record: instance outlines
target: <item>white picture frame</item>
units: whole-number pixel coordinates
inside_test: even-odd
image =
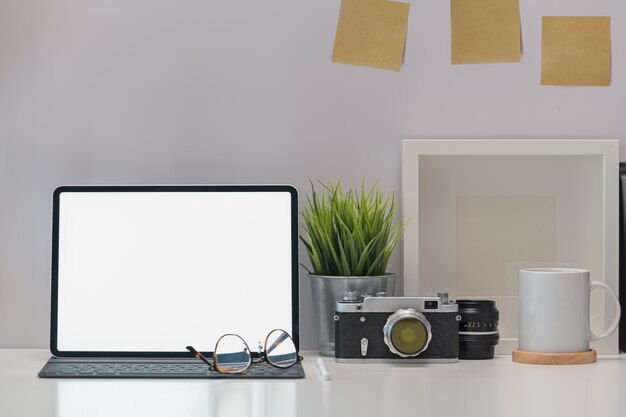
[[[518,300],[518,270],[523,267],[540,266],[575,266],[591,270],[592,280],[604,282],[618,294],[619,198],[619,140],[529,140],[463,140],[405,139],[402,144],[402,218],[408,223],[403,242],[404,295],[427,295],[434,292],[448,291],[451,298],[478,298],[495,299],[500,312],[500,341],[495,353],[508,354],[517,347]],[[591,302],[591,320],[593,329],[604,326],[604,317],[613,317],[615,307],[594,292]],[[617,331],[610,336],[590,345],[600,354],[615,354],[619,352]],[[469,295],[472,288],[483,288]],[[502,211],[508,215],[498,216]]]

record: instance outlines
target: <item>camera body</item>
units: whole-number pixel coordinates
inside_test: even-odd
[[[459,324],[458,305],[448,300],[448,293],[440,293],[436,296],[397,297],[375,296],[362,296],[355,292],[342,295],[342,301],[337,302],[335,320],[335,357],[338,362],[370,362],[374,360],[386,362],[449,363],[458,361],[459,351]]]

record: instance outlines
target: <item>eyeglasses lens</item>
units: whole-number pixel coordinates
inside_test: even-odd
[[[214,354],[215,366],[220,373],[239,373],[245,371],[250,365],[252,360],[250,351],[244,340],[238,336],[229,334],[222,337],[217,343]]]
[[[297,353],[295,345],[289,334],[282,330],[278,329],[273,331],[266,337],[265,350],[266,360],[273,365],[278,367],[285,368],[292,366],[297,362]]]

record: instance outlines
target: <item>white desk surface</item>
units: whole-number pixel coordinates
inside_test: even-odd
[[[480,361],[461,361],[455,364],[443,364],[400,366],[377,364],[338,364],[331,358],[323,358],[333,378],[329,381],[322,381],[315,367],[317,352],[303,352],[306,378],[302,380],[160,380],[134,379],[38,379],[37,374],[50,355],[46,350],[22,349],[0,349],[0,417],[38,416],[88,417],[93,416],[121,417],[128,416],[200,416],[204,417],[271,416],[360,416],[438,416],[491,417],[592,416],[597,417],[626,416],[626,355],[600,357],[597,363],[588,365],[548,366],[529,365],[513,363],[510,356],[499,356],[492,360]]]

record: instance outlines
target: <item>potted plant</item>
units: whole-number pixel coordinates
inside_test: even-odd
[[[358,291],[362,294],[374,295],[381,292],[393,295],[397,274],[386,271],[388,261],[404,231],[405,226],[394,222],[396,205],[393,193],[385,197],[377,182],[371,189],[366,189],[364,180],[360,190],[354,189],[343,190],[340,181],[325,183],[318,181],[323,189],[319,194],[311,181],[311,195],[307,197],[305,206],[301,212],[303,232],[300,236],[308,254],[311,264],[311,269],[303,265],[309,275],[320,344],[320,355],[334,356],[334,325],[335,305],[343,291]]]

